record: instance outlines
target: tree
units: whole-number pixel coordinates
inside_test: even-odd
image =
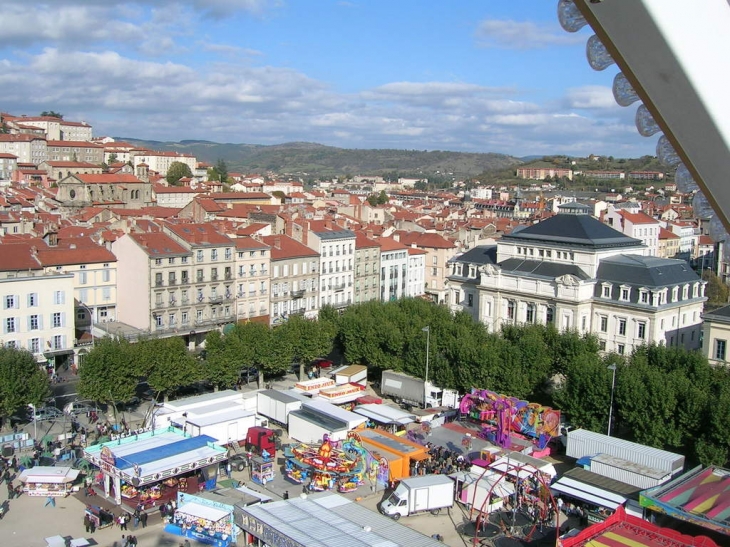
[[[105,402],[111,404],[121,401],[128,401],[133,397],[141,375],[141,370],[135,358],[134,351],[127,339],[115,339],[108,337],[96,340],[94,348],[89,352],[79,372],[78,392],[81,397],[98,402]]]
[[[291,362],[299,363],[300,367],[299,378],[303,376],[304,367],[316,358],[327,355],[333,350],[333,337],[329,335],[329,331],[326,325],[320,321],[307,319],[301,316],[295,315],[290,317],[288,321],[274,331],[274,335],[278,341],[285,340],[287,347],[291,348]]]
[[[189,352],[183,339],[178,337],[148,339],[138,342],[135,348],[135,356],[150,387],[156,391],[163,393],[166,401],[169,394],[182,387],[192,384],[201,379],[201,372],[198,362]]]
[[[184,177],[192,177],[192,172],[188,164],[181,162],[175,161],[170,164],[167,173],[166,178],[167,182],[171,185],[177,185],[180,179]]]
[[[728,299],[730,290],[726,284],[710,269],[706,269],[702,271],[701,276],[703,280],[707,281],[706,292],[708,299],[707,305],[712,308],[724,306],[728,303]]]
[[[0,417],[8,417],[22,407],[29,404],[39,405],[50,393],[48,374],[38,366],[33,355],[25,350],[2,346],[0,350]]]
[[[63,118],[63,114],[58,113],[54,111],[44,111],[39,115],[42,117],[52,117],[57,118],[62,120]]]
[[[218,159],[216,164],[215,169],[218,175],[220,182],[225,183],[228,181],[228,175],[229,171],[226,162],[222,159]]]
[[[206,337],[206,349],[207,355],[203,371],[204,378],[212,383],[216,389],[234,386],[238,380],[242,369],[248,366],[252,358],[245,356],[247,348],[242,347],[237,338],[228,334],[224,336],[217,330],[213,330]]]
[[[109,156],[107,164],[111,165],[115,164],[118,160],[118,157],[116,153],[111,153]]]
[[[381,190],[377,198],[377,204],[381,205],[386,204],[389,202],[389,198],[385,191],[386,190]]]

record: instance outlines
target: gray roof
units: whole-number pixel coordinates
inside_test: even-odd
[[[345,545],[352,547],[444,547],[442,543],[335,493],[324,492],[319,494],[247,507],[242,510],[244,529],[249,529],[263,523],[283,536],[292,540],[303,547],[339,547]],[[251,521],[250,527],[245,525]]]
[[[461,254],[450,259],[449,262],[455,262],[471,264],[496,264],[497,256],[497,245],[483,245],[481,246],[477,246]]]
[[[730,322],[730,305],[729,305],[711,311],[703,313],[703,319],[706,321],[711,321]]]
[[[502,241],[511,243],[542,244],[556,244],[562,247],[574,247],[600,249],[643,246],[642,241],[627,236],[587,214],[575,214],[561,213],[543,221],[507,235],[502,236]]]
[[[345,229],[341,229],[339,230],[313,231],[320,239],[325,240],[330,240],[351,238],[355,238],[355,234],[353,231]]]
[[[638,500],[641,489],[632,485],[607,477],[598,474],[578,467],[566,471],[562,477],[571,478],[575,480],[631,499]]]
[[[576,265],[544,261],[530,260],[525,260],[518,258],[511,258],[500,263],[500,267],[505,271],[519,272],[525,274],[544,277],[552,279],[567,274],[573,275],[582,280],[589,279],[589,275]]]
[[[621,254],[610,257],[601,260],[598,268],[597,279],[601,282],[609,282],[649,288],[658,288],[699,281],[699,277],[685,260],[669,259],[646,256]]]

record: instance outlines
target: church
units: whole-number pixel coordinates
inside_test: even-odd
[[[498,240],[497,245],[479,246],[449,260],[448,301],[452,311],[466,311],[492,331],[499,331],[504,325],[533,323],[552,324],[561,331],[571,330],[597,335],[602,351],[628,354],[641,345],[653,343],[695,349],[699,348],[705,284],[685,261],[648,256],[648,249],[640,240],[626,236],[592,216],[590,207],[574,202],[560,206],[558,214],[537,224],[518,229]]]

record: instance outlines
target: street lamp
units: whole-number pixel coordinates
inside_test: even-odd
[[[610,402],[609,412],[608,427],[607,435],[609,436],[611,435],[612,417],[613,403],[614,397],[615,385],[616,371],[617,367],[615,363],[613,363],[606,368],[612,371],[612,382]]]
[[[430,338],[430,326],[426,326],[421,330],[427,334],[426,359],[426,366],[424,388],[424,408],[427,407],[428,388],[427,386],[428,382],[429,366],[429,360]]]

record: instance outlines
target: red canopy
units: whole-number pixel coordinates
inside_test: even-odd
[[[355,401],[359,404],[382,404],[382,399],[378,397],[370,395],[367,395],[360,397]]]

